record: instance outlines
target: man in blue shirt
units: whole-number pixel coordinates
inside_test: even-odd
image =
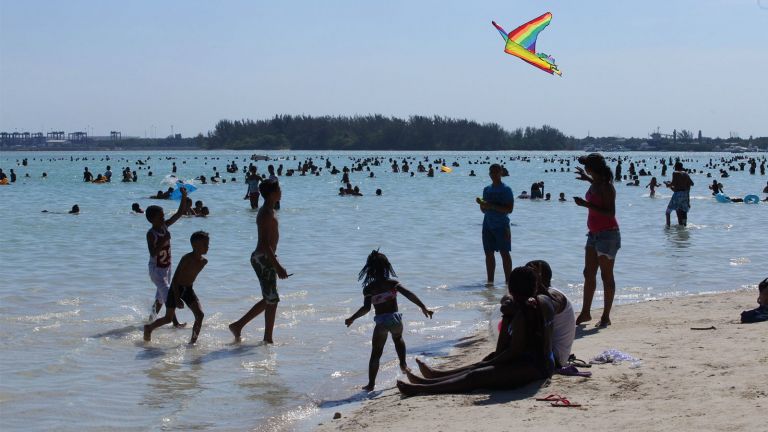
[[[513,191],[501,181],[503,168],[498,164],[492,164],[489,169],[489,175],[493,183],[484,188],[482,200],[477,200],[481,210],[484,214],[482,233],[482,238],[486,261],[487,278],[488,284],[492,285],[494,281],[495,267],[495,252],[498,251],[501,255],[506,283],[512,268],[512,263],[510,254],[511,248],[511,238],[509,214],[513,211],[514,203]]]

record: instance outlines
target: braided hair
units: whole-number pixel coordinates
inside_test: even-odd
[[[362,282],[364,289],[373,282],[386,280],[397,276],[390,262],[385,254],[381,253],[377,250],[372,251],[367,258],[365,266],[360,271],[358,275],[358,280]]]

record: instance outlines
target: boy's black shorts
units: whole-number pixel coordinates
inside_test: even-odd
[[[192,285],[188,286],[177,286],[175,291],[179,296],[174,296],[174,288],[172,287],[169,293],[165,304],[166,308],[176,308],[180,309],[184,308],[184,304],[189,305],[198,301],[198,299]]]

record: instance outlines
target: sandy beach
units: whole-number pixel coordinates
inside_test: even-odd
[[[629,363],[593,365],[590,369],[580,368],[593,373],[591,379],[556,375],[548,382],[540,382],[512,391],[478,391],[468,394],[402,397],[392,383],[380,383],[381,395],[333,421],[330,417],[319,420],[318,431],[402,431],[406,430],[461,431],[544,430],[549,431],[602,430],[651,431],[764,431],[768,393],[768,323],[739,324],[739,315],[742,310],[756,308],[757,288],[728,293],[691,296],[653,301],[615,307],[612,316],[613,325],[606,329],[580,328],[572,351],[578,358],[588,360],[607,349],[616,349],[642,360],[638,368]],[[478,336],[467,340],[448,357],[441,359],[427,359],[429,363],[456,366],[479,360],[492,349],[490,338]],[[559,394],[582,406],[578,408],[551,407],[549,403],[534,400],[552,394]]]

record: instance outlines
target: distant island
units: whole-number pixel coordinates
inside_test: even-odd
[[[0,150],[146,150],[221,149],[261,151],[281,150],[461,151],[543,150],[624,151],[728,151],[735,152],[760,151],[768,149],[768,137],[748,137],[711,138],[683,129],[666,134],[656,131],[647,138],[597,137],[574,138],[550,126],[518,128],[509,132],[496,123],[480,123],[468,120],[443,117],[412,116],[406,119],[377,115],[355,116],[311,116],[277,115],[271,119],[255,120],[220,120],[212,131],[187,139],[178,134],[164,138],[122,137],[119,131],[112,131],[108,137],[90,137],[83,132],[18,133],[0,132]]]
[[[201,147],[212,149],[265,150],[274,149],[309,150],[444,150],[467,151],[532,150],[645,151],[755,151],[768,148],[768,137],[743,139],[736,137],[725,139],[703,137],[700,131],[696,137],[693,132],[682,129],[667,135],[656,132],[645,138],[586,137],[581,139],[566,135],[557,129],[549,126],[519,128],[509,132],[496,123],[481,124],[474,121],[441,117],[414,116],[404,119],[377,115],[346,117],[321,117],[280,115],[268,120],[221,120],[207,136],[199,135],[195,139]]]

